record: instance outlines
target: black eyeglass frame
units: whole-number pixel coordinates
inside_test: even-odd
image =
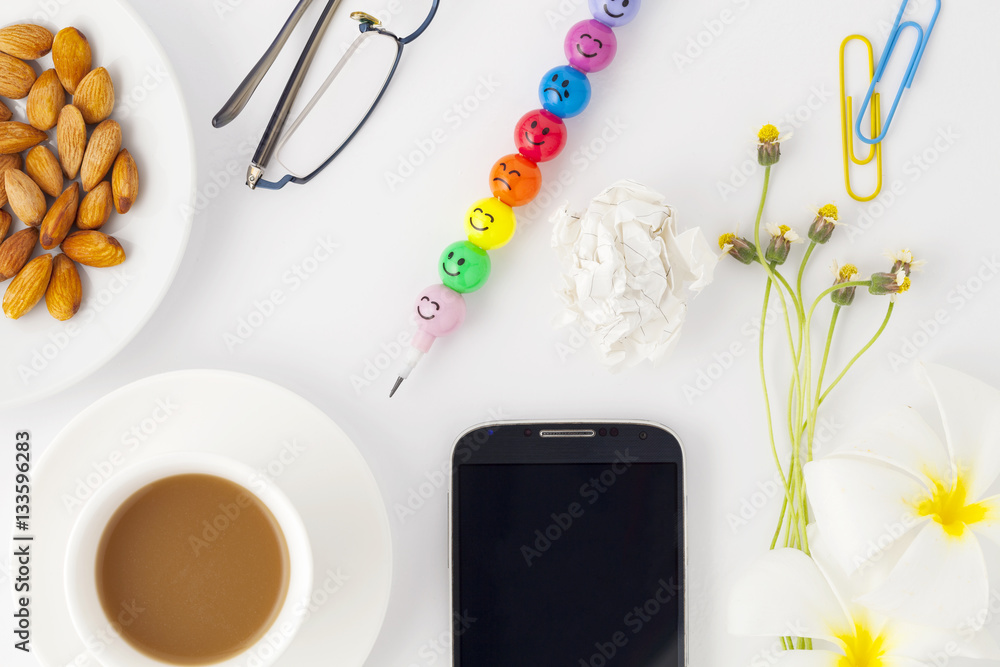
[[[400,37],[382,27],[374,17],[358,12],[351,15],[360,22],[359,29],[362,33],[337,65],[338,69],[347,58],[351,57],[366,33],[375,32],[394,40],[397,48],[392,66],[376,98],[356,127],[331,156],[310,173],[304,176],[287,175],[276,181],[267,181],[262,178],[284,127],[288,114],[321,39],[340,0],[329,0],[308,41],[283,91],[248,169],[247,184],[251,189],[279,190],[289,183],[304,184],[309,182],[333,162],[360,132],[383,98],[397,70],[405,45],[413,41],[427,29],[437,12],[440,0],[433,0],[428,14],[419,27],[407,36]],[[310,0],[302,0],[275,41],[213,121],[214,127],[221,127],[237,116],[252,94]]]

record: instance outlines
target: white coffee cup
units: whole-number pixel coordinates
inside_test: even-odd
[[[162,455],[124,469],[111,477],[83,507],[71,533],[66,552],[65,575],[68,608],[73,624],[93,657],[105,667],[164,667],[165,663],[139,652],[121,637],[118,624],[107,617],[100,602],[96,578],[97,555],[105,528],[120,506],[137,491],[160,479],[182,474],[207,474],[226,479],[247,489],[269,509],[284,535],[289,557],[289,580],[285,601],[276,619],[258,642],[243,652],[224,661],[215,663],[214,667],[267,667],[273,664],[292,641],[305,616],[301,611],[308,605],[313,579],[313,559],[306,528],[291,501],[272,483],[250,483],[261,478],[250,467],[226,457],[194,452]]]

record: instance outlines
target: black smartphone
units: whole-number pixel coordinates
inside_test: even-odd
[[[454,447],[450,513],[454,667],[684,667],[686,663],[685,620],[685,496],[683,454],[679,439],[667,428],[648,422],[506,423],[479,425],[460,436]]]

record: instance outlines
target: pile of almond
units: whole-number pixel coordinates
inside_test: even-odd
[[[120,215],[128,212],[138,196],[138,171],[132,155],[123,148],[120,124],[110,118],[115,104],[114,86],[106,68],[92,69],[90,44],[81,32],[69,26],[54,35],[42,26],[23,24],[0,29],[0,98],[26,99],[26,124],[15,120],[9,106],[0,101],[0,282],[11,280],[3,297],[2,308],[8,318],[19,319],[44,298],[50,314],[58,320],[68,320],[81,308],[82,286],[77,266],[110,267],[125,261],[125,251],[116,239],[100,231],[115,209]],[[31,62],[51,52],[54,68],[37,75]],[[10,235],[13,217],[2,208],[6,205],[26,227]],[[32,258],[38,245],[45,251],[61,248],[61,254],[43,253]],[[55,127],[55,154],[45,143]],[[72,96],[72,104],[67,104],[67,92]]]

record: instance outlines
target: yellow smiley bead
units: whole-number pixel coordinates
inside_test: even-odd
[[[489,250],[501,247],[510,241],[516,231],[516,217],[511,207],[495,198],[483,198],[471,206],[466,215],[465,228],[470,242],[484,250]]]

